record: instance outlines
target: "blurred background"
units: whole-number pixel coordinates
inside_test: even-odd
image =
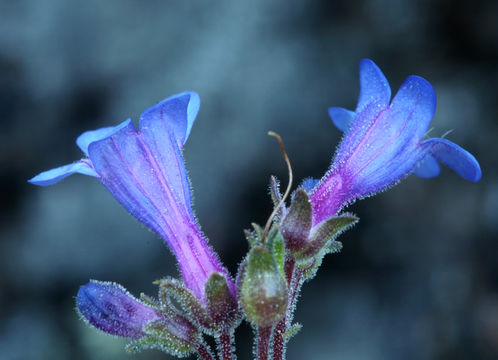
[[[305,327],[288,346],[288,359],[394,360],[429,359],[498,359],[498,96],[498,2],[493,0],[349,1],[227,1],[199,2],[159,0],[139,1],[0,0],[0,180],[1,184],[0,253],[0,358],[4,360],[59,359],[166,359],[170,357],[154,350],[130,356],[123,353],[124,341],[88,329],[74,312],[74,295],[89,278],[120,282],[133,293],[157,294],[152,281],[166,275],[179,275],[174,258],[161,240],[125,212],[97,180],[77,175],[47,189],[29,185],[25,181],[41,171],[77,160],[82,156],[74,141],[82,131],[116,124],[131,116],[135,121],[143,110],[166,97],[185,90],[196,90],[204,102],[184,152],[195,194],[195,209],[202,227],[232,274],[248,248],[241,231],[253,222],[264,223],[272,208],[266,189],[271,173],[287,183],[286,169],[277,142],[265,134],[271,129],[282,135],[298,181],[309,176],[320,178],[326,170],[341,136],[327,116],[328,106],[355,107],[359,89],[358,65],[361,58],[372,58],[386,74],[394,93],[407,75],[416,74],[429,79],[437,92],[438,106],[431,135],[437,137],[454,128],[448,138],[474,153],[483,168],[483,179],[477,184],[466,182],[445,168],[438,179],[424,180],[411,176],[395,188],[349,207],[361,217],[360,224],[343,236],[344,252],[326,258],[315,280],[305,285],[295,316]],[[251,331],[246,323],[237,330],[239,360],[251,359]]]

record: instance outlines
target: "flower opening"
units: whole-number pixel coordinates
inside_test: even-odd
[[[314,226],[338,213],[340,209],[357,199],[379,192],[395,184],[400,180],[411,173],[427,178],[437,176],[440,170],[438,162],[445,164],[466,180],[477,182],[481,177],[481,169],[474,156],[456,144],[445,139],[437,138],[422,140],[433,117],[436,105],[436,95],[429,82],[419,76],[408,76],[391,102],[391,90],[389,84],[380,69],[371,60],[365,59],[360,62],[360,94],[357,106],[354,112],[341,108],[330,108],[329,113],[335,125],[345,133],[330,168],[323,178],[309,190],[312,205]],[[305,184],[309,188],[312,181]]]
[[[77,144],[87,157],[75,163],[50,170],[42,173],[28,181],[34,184],[44,186],[53,184],[72,174],[77,173],[97,177],[118,201],[135,217],[158,234],[165,240],[176,257],[186,286],[191,290],[202,303],[206,303],[205,286],[212,273],[220,273],[225,277],[230,290],[234,298],[236,293],[233,281],[202,233],[192,210],[190,187],[182,155],[182,149],[189,135],[200,105],[200,100],[197,94],[192,92],[185,92],[171,97],[148,109],[140,116],[140,126],[138,131],[130,119],[114,127],[108,127],[86,132],[78,137]]]

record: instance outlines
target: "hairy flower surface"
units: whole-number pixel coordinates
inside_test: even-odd
[[[437,176],[440,170],[438,162],[445,164],[466,180],[477,182],[481,177],[481,169],[475,157],[453,142],[440,138],[423,139],[434,114],[436,106],[436,95],[430,83],[419,76],[409,76],[391,101],[391,90],[389,84],[380,69],[371,60],[363,59],[360,65],[360,95],[355,112],[340,108],[330,108],[329,113],[335,125],[345,133],[329,170],[319,182],[308,181],[302,185],[309,193],[313,211],[313,226],[336,214],[341,208],[355,200],[386,189],[411,173],[428,178]]]
[[[77,308],[83,319],[96,328],[109,334],[130,338],[140,338],[145,335],[144,328],[147,324],[163,318],[160,312],[143,303],[131,295],[121,286],[115,283],[95,281],[92,281],[81,287],[76,298]]]
[[[230,276],[204,237],[192,211],[190,187],[182,155],[182,149],[189,135],[200,105],[199,95],[192,92],[185,92],[171,97],[148,109],[141,114],[139,132],[130,119],[114,127],[109,127],[83,133],[76,140],[77,144],[87,157],[75,163],[56,168],[42,173],[28,181],[34,184],[44,186],[53,184],[70,175],[76,173],[97,177],[120,203],[135,217],[157,233],[166,241],[176,257],[186,285],[202,303],[206,304],[205,286],[212,273],[220,273],[225,277],[232,294],[235,298],[235,286]]]

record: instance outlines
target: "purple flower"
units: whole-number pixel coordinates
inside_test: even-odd
[[[84,320],[94,327],[106,333],[123,337],[138,339],[146,335],[144,327],[154,321],[164,319],[160,312],[136,299],[121,286],[117,284],[109,282],[91,281],[79,289],[76,300],[78,310]]]
[[[77,138],[76,143],[87,157],[75,163],[50,170],[42,173],[28,181],[34,184],[44,186],[53,184],[70,175],[77,173],[93,176],[99,179],[119,202],[135,217],[165,239],[176,257],[186,285],[202,303],[206,305],[205,286],[211,274],[217,272],[225,277],[232,295],[236,295],[234,283],[203,235],[195,218],[191,205],[190,187],[182,156],[182,149],[189,135],[200,105],[200,100],[197,94],[192,92],[186,92],[171,97],[148,109],[141,115],[139,132],[130,119],[116,126],[85,132]]]
[[[393,185],[410,173],[427,178],[437,176],[440,171],[438,162],[445,164],[466,180],[477,182],[481,177],[480,167],[473,155],[450,141],[440,138],[423,139],[435,111],[436,103],[436,95],[431,85],[423,77],[411,76],[407,78],[392,101],[390,86],[380,69],[371,60],[365,59],[360,63],[360,94],[357,106],[354,112],[341,108],[330,108],[329,113],[335,125],[345,132],[330,169],[317,184],[310,181],[303,185],[310,195],[313,213],[313,226],[336,214],[341,208],[357,199],[376,193]]]

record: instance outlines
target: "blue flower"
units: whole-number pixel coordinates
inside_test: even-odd
[[[75,163],[56,168],[42,173],[28,181],[34,184],[44,186],[53,184],[75,173],[93,176],[99,179],[119,202],[135,217],[158,234],[166,241],[176,257],[186,286],[198,299],[201,303],[206,304],[205,286],[212,273],[219,273],[224,277],[234,298],[236,293],[233,281],[202,233],[192,210],[190,187],[182,155],[182,149],[189,135],[200,105],[199,95],[192,92],[186,92],[171,97],[148,109],[140,116],[140,131],[137,130],[131,120],[127,120],[115,127],[108,127],[86,132],[79,136],[76,142],[86,157]]]
[[[481,178],[481,169],[475,157],[459,146],[445,139],[439,138],[423,139],[434,114],[436,106],[436,95],[430,83],[419,76],[409,76],[391,102],[391,90],[389,84],[380,69],[371,60],[363,59],[360,65],[360,80],[361,90],[357,106],[354,112],[346,109],[333,107],[328,110],[335,125],[345,133],[329,170],[321,180],[309,192],[313,210],[313,224],[315,225],[336,214],[341,208],[357,199],[376,193],[393,185],[406,176],[412,173],[425,178],[435,177],[440,173],[439,162],[449,167],[464,179],[475,182]]]

